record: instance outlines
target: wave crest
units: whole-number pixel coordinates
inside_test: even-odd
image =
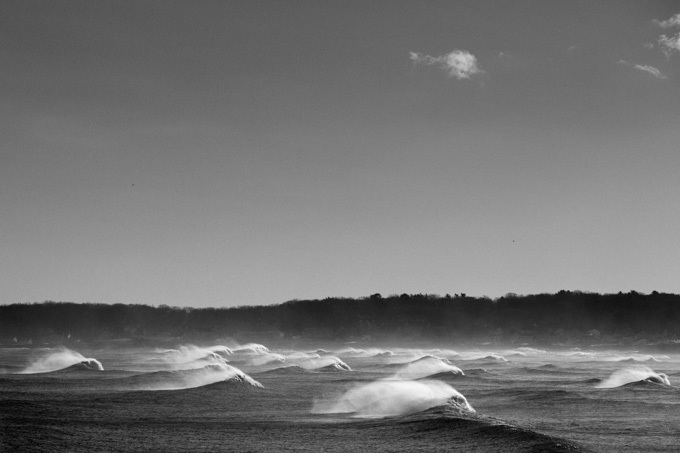
[[[419,379],[435,375],[439,375],[443,373],[449,373],[457,375],[464,375],[463,371],[459,368],[451,364],[448,360],[434,357],[435,356],[428,356],[409,363],[405,365],[394,374],[390,379],[404,380]]]
[[[640,382],[646,382],[666,385],[670,386],[671,384],[667,375],[663,373],[657,373],[645,366],[639,365],[615,371],[612,374],[608,379],[601,382],[594,387],[599,388],[617,388],[628,384]]]
[[[104,371],[103,365],[97,359],[84,357],[81,353],[64,348],[50,353],[36,359],[19,373],[22,374],[27,374],[44,373],[62,370],[75,366],[81,369],[93,371]]]
[[[246,383],[255,387],[264,387],[260,383],[239,369],[223,363],[213,363],[200,368],[171,371],[161,371],[135,377],[138,382],[134,387],[135,390],[149,390],[153,391],[162,390],[179,390],[200,387],[220,382],[230,381]]]
[[[326,414],[350,414],[356,417],[373,418],[405,415],[423,411],[438,406],[448,406],[467,412],[475,412],[464,396],[452,387],[440,381],[432,380],[408,381],[398,381],[382,380],[352,388],[335,400],[316,402],[312,410],[313,413]]]

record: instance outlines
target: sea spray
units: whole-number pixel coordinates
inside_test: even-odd
[[[430,356],[428,357],[424,357],[413,362],[408,363],[401,368],[391,377],[388,379],[405,380],[420,379],[442,373],[449,373],[459,375],[464,375],[463,371],[459,368],[441,359]]]
[[[255,343],[248,343],[243,345],[236,345],[229,348],[235,353],[266,353],[270,352],[269,348],[261,344]]]
[[[209,347],[207,349],[224,357],[229,356],[234,354],[234,353],[231,348],[228,347],[223,345],[217,345]]]
[[[461,360],[469,361],[484,362],[488,362],[492,363],[494,362],[501,363],[505,363],[509,361],[502,355],[495,353],[472,352],[474,353],[465,353],[461,355]]]
[[[213,364],[207,365],[201,368],[175,371],[165,371],[152,373],[136,377],[137,383],[133,385],[132,390],[148,390],[152,391],[163,390],[179,390],[200,387],[221,382],[228,381],[241,382],[249,384],[255,387],[264,387],[260,383],[239,369],[235,367],[222,363],[223,364]]]
[[[80,353],[64,348],[53,352],[49,352],[42,356],[36,359],[19,373],[26,374],[43,373],[61,370],[77,365],[82,369],[97,371],[103,371],[104,369],[102,365],[97,359],[85,357]]]
[[[601,382],[594,387],[599,388],[613,388],[620,387],[627,384],[644,381],[660,384],[671,385],[667,375],[663,373],[657,373],[645,366],[641,365],[633,366],[613,372],[611,376],[606,380]]]
[[[336,368],[337,370],[344,371],[351,371],[351,368],[343,361],[339,357],[329,355],[328,356],[318,357],[294,358],[288,358],[288,363],[296,365],[308,370],[318,370],[330,367]]]
[[[256,366],[261,366],[273,362],[282,363],[286,361],[286,359],[283,355],[276,353],[267,352],[263,352],[254,356],[249,359],[249,365]]]
[[[319,414],[349,414],[353,416],[370,418],[406,415],[426,410],[433,407],[446,405],[467,412],[475,412],[464,396],[448,384],[434,380],[406,381],[381,380],[366,384],[357,386],[349,390],[337,398],[328,400],[315,402],[311,412]]]

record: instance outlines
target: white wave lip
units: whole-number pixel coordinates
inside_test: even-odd
[[[323,357],[317,356],[318,357],[310,356],[306,357],[298,356],[288,357],[288,363],[291,365],[296,365],[308,370],[315,370],[330,367],[334,368],[340,371],[351,371],[351,368],[346,363],[336,356],[328,355]]]
[[[660,384],[671,385],[667,375],[663,373],[657,373],[645,366],[633,366],[627,368],[615,371],[608,379],[596,385],[595,388],[616,388],[631,383],[643,381],[647,381]]]
[[[468,353],[461,356],[461,360],[472,361],[486,361],[504,363],[509,361],[505,357],[499,354],[495,353]]]
[[[233,353],[260,354],[258,353],[268,353],[270,352],[269,348],[261,344],[253,343],[246,343],[248,344],[234,346],[230,348]]]
[[[86,369],[96,371],[103,371],[104,369],[102,365],[97,359],[84,357],[81,353],[64,348],[55,352],[53,352],[36,359],[21,372],[21,374],[30,374],[51,372],[65,369],[75,365],[81,365]]]
[[[405,415],[423,411],[434,407],[448,405],[467,412],[476,412],[464,396],[452,387],[440,381],[432,380],[408,381],[400,381],[382,380],[358,386],[348,391],[335,400],[316,402],[312,410],[313,413],[336,414],[350,414],[355,417],[366,418],[375,418]]]
[[[402,380],[408,380],[419,379],[442,373],[450,373],[458,375],[464,375],[464,372],[459,368],[442,359],[431,356],[429,356],[407,364],[400,369],[389,379]]]
[[[246,383],[262,389],[263,385],[237,368],[223,363],[216,363],[199,368],[169,372],[156,382],[146,384],[136,387],[136,390],[150,390],[154,391],[165,390],[180,390],[200,387],[220,382],[229,381],[237,381]]]
[[[196,369],[211,364],[223,364],[229,361],[221,354],[225,354],[225,350],[218,347],[208,348],[204,348],[192,345],[181,346],[177,349],[166,349],[153,351],[154,355],[150,357],[146,354],[141,357],[142,361],[137,360],[132,363],[125,366],[126,369],[137,371],[170,371]],[[217,349],[219,353],[212,350]]]

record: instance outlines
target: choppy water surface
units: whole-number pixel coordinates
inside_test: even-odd
[[[680,434],[680,354],[648,354],[637,351],[543,350],[529,348],[482,350],[335,347],[323,349],[277,349],[258,344],[179,345],[160,348],[71,349],[0,349],[0,451],[483,451],[566,451],[630,452],[677,451]]]

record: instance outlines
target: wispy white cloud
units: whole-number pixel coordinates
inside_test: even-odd
[[[424,65],[436,65],[447,71],[449,76],[458,79],[467,79],[476,74],[484,72],[479,67],[476,57],[469,52],[464,50],[455,50],[447,54],[435,57],[414,52],[409,52],[409,57],[415,64]]]
[[[654,44],[650,42],[647,42],[642,45],[643,48],[647,50],[652,50],[654,48]]]
[[[634,64],[629,62],[625,60],[619,60],[618,63],[619,64],[632,67],[633,68],[650,74],[659,79],[666,79],[667,77],[658,69],[652,66],[648,65],[644,65]]]
[[[656,68],[652,66],[648,65],[639,65],[635,64],[634,68],[648,73],[660,79],[666,79],[666,76],[663,74]]]
[[[662,28],[665,28],[680,27],[680,13],[677,13],[667,20],[663,21],[658,21],[660,20],[654,19],[652,22],[658,26]]]
[[[680,52],[680,32],[674,36],[669,37],[665,35],[661,35],[658,40],[658,43],[662,51],[668,59],[675,52]]]
[[[677,34],[668,36],[664,34],[660,36],[657,41],[660,49],[669,60],[673,53],[680,52],[680,33]],[[655,19],[652,22],[658,26],[665,29],[672,28],[680,28],[680,12],[667,19],[662,21]]]

